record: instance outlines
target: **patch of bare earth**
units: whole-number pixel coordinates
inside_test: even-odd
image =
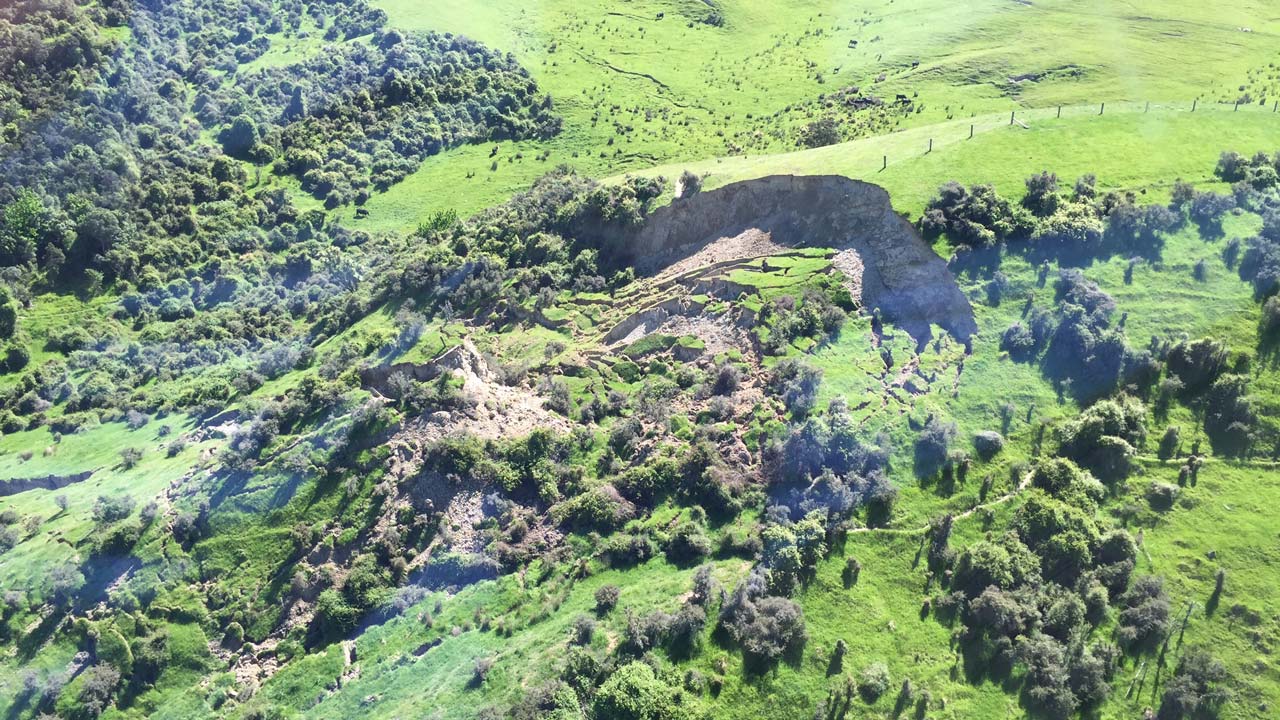
[[[469,341],[464,341],[460,352],[454,354],[456,367],[448,371],[463,379],[463,392],[466,408],[441,410],[413,419],[387,442],[392,451],[391,466],[393,478],[404,478],[415,474],[421,466],[421,451],[432,443],[446,437],[470,435],[486,439],[496,439],[520,437],[540,428],[547,428],[559,433],[570,432],[571,426],[565,418],[546,409],[542,398],[527,387],[505,385],[499,382],[484,358]]]
[[[849,248],[838,251],[832,258],[832,265],[842,274],[842,283],[856,301],[860,304],[862,303],[862,279],[864,271],[863,260],[856,250]]]
[[[724,314],[714,316],[700,315],[691,316],[673,315],[658,326],[655,332],[674,336],[687,335],[697,337],[705,343],[705,353],[712,356],[732,350],[749,351],[752,347],[752,340],[746,329]]]
[[[734,236],[724,237],[704,245],[695,252],[685,255],[677,250],[678,257],[661,269],[654,277],[659,281],[674,279],[692,271],[703,269],[726,263],[737,262],[784,253],[791,249],[774,241],[770,232],[752,228]]]

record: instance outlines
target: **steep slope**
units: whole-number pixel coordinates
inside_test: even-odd
[[[670,263],[674,256],[693,253],[712,243],[753,230],[768,233],[772,242],[785,247],[828,247],[856,254],[858,261],[843,263],[846,269],[861,267],[861,277],[854,278],[855,300],[908,331],[919,340],[928,338],[930,324],[939,325],[962,341],[977,331],[972,309],[942,259],[922,239],[912,225],[894,212],[887,192],[876,185],[839,176],[804,176],[778,175],[731,184],[715,190],[681,198],[655,212],[625,241],[629,259],[639,270],[651,272]]]

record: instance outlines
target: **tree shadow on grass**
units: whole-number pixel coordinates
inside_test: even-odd
[[[972,281],[992,279],[1002,262],[1002,251],[998,245],[984,248],[967,249],[954,253],[948,263],[948,267],[955,276],[965,278]]]
[[[742,653],[742,664],[744,680],[753,678],[762,679],[773,675],[780,664],[784,663],[794,669],[799,669],[802,663],[804,648],[807,643],[802,642],[795,644],[787,650],[781,658],[774,659],[745,652]]]
[[[51,613],[42,619],[36,627],[22,636],[16,644],[18,658],[24,661],[31,660],[52,636],[57,627],[67,615],[67,609],[56,606]]]
[[[225,471],[215,475],[211,482],[216,488],[209,498],[209,505],[211,509],[217,509],[230,498],[240,494],[245,490],[252,475],[243,471]]]
[[[32,705],[32,701],[38,697],[38,692],[30,692],[20,691],[8,709],[5,715],[6,720],[16,720],[24,715],[25,711]]]
[[[1264,319],[1258,323],[1258,341],[1255,349],[1257,361],[1268,369],[1274,369],[1280,366],[1280,333],[1272,332],[1268,334]]]

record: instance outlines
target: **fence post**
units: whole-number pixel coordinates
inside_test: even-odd
[[[1150,103],[1148,100],[1145,107],[1144,112],[1149,112],[1150,107]]]
[[[928,153],[932,152],[933,143],[933,139],[931,138],[929,139],[928,148]]]
[[[971,124],[970,129],[969,139],[972,139],[974,135],[974,126],[975,125]]]
[[[1011,125],[1013,125],[1016,112],[1017,111],[1011,111],[1010,124]]]
[[[1193,99],[1193,105],[1191,111],[1195,112],[1198,101],[1198,99]]]
[[[1234,105],[1233,112],[1238,112],[1238,107],[1239,109],[1240,104],[1239,100],[1237,100]]]
[[[887,168],[887,155],[884,155],[883,158],[882,170],[888,169]]]
[[[1062,105],[1058,105],[1057,108],[1057,118],[1061,118]]]
[[[1105,103],[1101,103],[1100,111],[1099,115],[1100,115],[1104,114],[1105,110]]]

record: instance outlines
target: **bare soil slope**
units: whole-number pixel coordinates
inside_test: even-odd
[[[937,324],[962,341],[977,332],[972,309],[945,263],[906,220],[894,212],[886,191],[875,185],[838,176],[772,176],[736,183],[676,200],[655,212],[625,240],[631,261],[642,273],[665,274],[672,265],[685,266],[681,259],[706,253],[708,249],[748,248],[762,244],[771,247],[827,247],[842,251],[841,271],[861,273],[852,279],[852,289],[861,293],[857,299],[868,309],[878,309],[884,318],[907,330],[919,340],[929,337],[931,324]],[[847,257],[847,250],[857,254],[857,259]]]

